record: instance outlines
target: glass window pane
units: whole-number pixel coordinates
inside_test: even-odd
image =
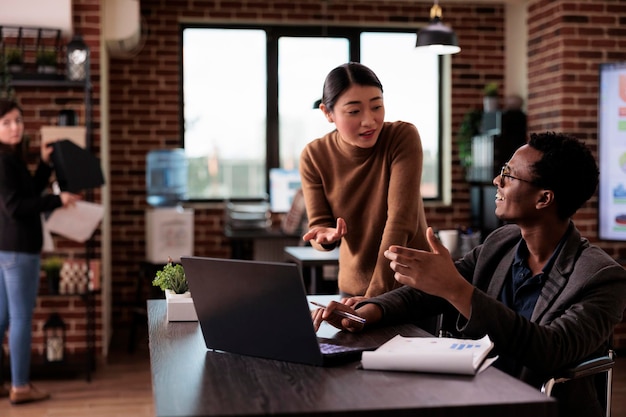
[[[189,179],[188,190],[189,198],[224,198],[262,196],[266,193],[265,175],[266,167],[266,36],[263,30],[187,28],[183,31],[183,82],[184,98],[185,148],[189,161]]]
[[[438,198],[439,165],[439,61],[436,55],[415,53],[415,33],[398,33],[364,32],[361,36],[361,62],[369,67],[377,74],[383,85],[386,116],[387,121],[403,120],[415,124],[420,134],[424,152],[424,158],[421,189],[423,198]]]
[[[421,55],[414,52],[415,33],[366,32],[358,39],[350,36],[331,38],[281,36],[281,28],[271,27],[272,32],[278,34],[277,57],[268,57],[267,38],[264,28],[251,29],[229,28],[184,28],[183,33],[183,58],[184,144],[189,161],[188,197],[194,199],[252,198],[266,196],[267,161],[279,159],[280,168],[297,169],[301,151],[308,142],[325,134],[335,128],[313,104],[321,98],[324,78],[331,69],[349,60],[350,41],[360,42],[361,62],[371,67],[380,77],[385,90],[386,120],[391,121],[400,119],[415,123],[420,133],[424,149],[424,167],[422,181],[422,197],[439,198],[440,167],[439,140],[439,61],[437,56]],[[274,102],[278,103],[278,137],[267,138],[267,110]],[[277,81],[278,97],[267,97],[268,79]],[[267,59],[278,59],[278,73],[266,74]],[[265,155],[268,149],[278,149],[279,155]],[[270,120],[272,127],[276,121]]]
[[[324,79],[331,70],[349,60],[349,44],[346,38],[323,38],[281,37],[278,44],[279,48],[278,80],[279,90],[279,142],[281,167],[287,169],[297,169],[301,151],[308,142],[320,137],[334,129],[334,125],[328,122],[321,111],[313,106],[315,102],[321,99]]]

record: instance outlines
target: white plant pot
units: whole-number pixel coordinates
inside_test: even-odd
[[[167,310],[167,320],[171,322],[174,321],[196,321],[198,320],[193,300],[189,291],[183,294],[177,294],[169,290],[165,290]]]
[[[165,295],[166,299],[181,298],[191,298],[191,293],[188,291],[182,294],[178,294],[171,290],[167,289],[165,291]]]

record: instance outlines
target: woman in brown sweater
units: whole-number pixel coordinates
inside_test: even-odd
[[[383,253],[393,244],[428,250],[425,232],[427,227],[420,190],[423,154],[419,133],[414,125],[402,121],[386,122],[382,86],[376,75],[367,67],[358,63],[347,63],[330,71],[325,81],[320,108],[329,122],[335,124],[335,130],[309,143],[301,153],[300,170],[310,230],[302,237],[317,249],[330,250],[339,244],[339,291],[349,306],[362,297],[373,297],[399,286]]]

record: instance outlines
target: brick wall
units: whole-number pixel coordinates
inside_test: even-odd
[[[597,156],[597,136],[598,76],[600,63],[626,60],[626,4],[613,1],[533,1],[529,3],[528,48],[529,88],[528,106],[529,132],[551,130],[568,132],[582,139],[592,147]],[[597,241],[597,198],[595,197],[576,214],[576,223],[582,233],[593,241]],[[618,243],[598,242],[608,253],[617,258],[626,258],[626,246]]]
[[[582,139],[591,146],[597,156],[598,137],[597,110],[598,106],[599,64],[626,60],[626,3],[614,1],[558,1],[540,0],[529,2],[528,25],[528,57],[529,91],[528,103],[529,131],[566,131]],[[626,259],[626,247],[623,243],[597,241],[597,215],[598,202],[596,194],[576,215],[575,221],[582,233],[616,259]],[[626,347],[626,322],[616,328],[615,339],[617,347]]]

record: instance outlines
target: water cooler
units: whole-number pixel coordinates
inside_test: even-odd
[[[145,217],[146,247],[146,261],[156,264],[164,264],[170,258],[175,262],[179,262],[181,256],[193,255],[194,243],[194,213],[192,208],[182,208],[181,202],[186,198],[187,190],[188,163],[183,149],[161,149],[151,151],[147,154],[146,163],[146,180],[147,202],[151,207],[146,210]]]

